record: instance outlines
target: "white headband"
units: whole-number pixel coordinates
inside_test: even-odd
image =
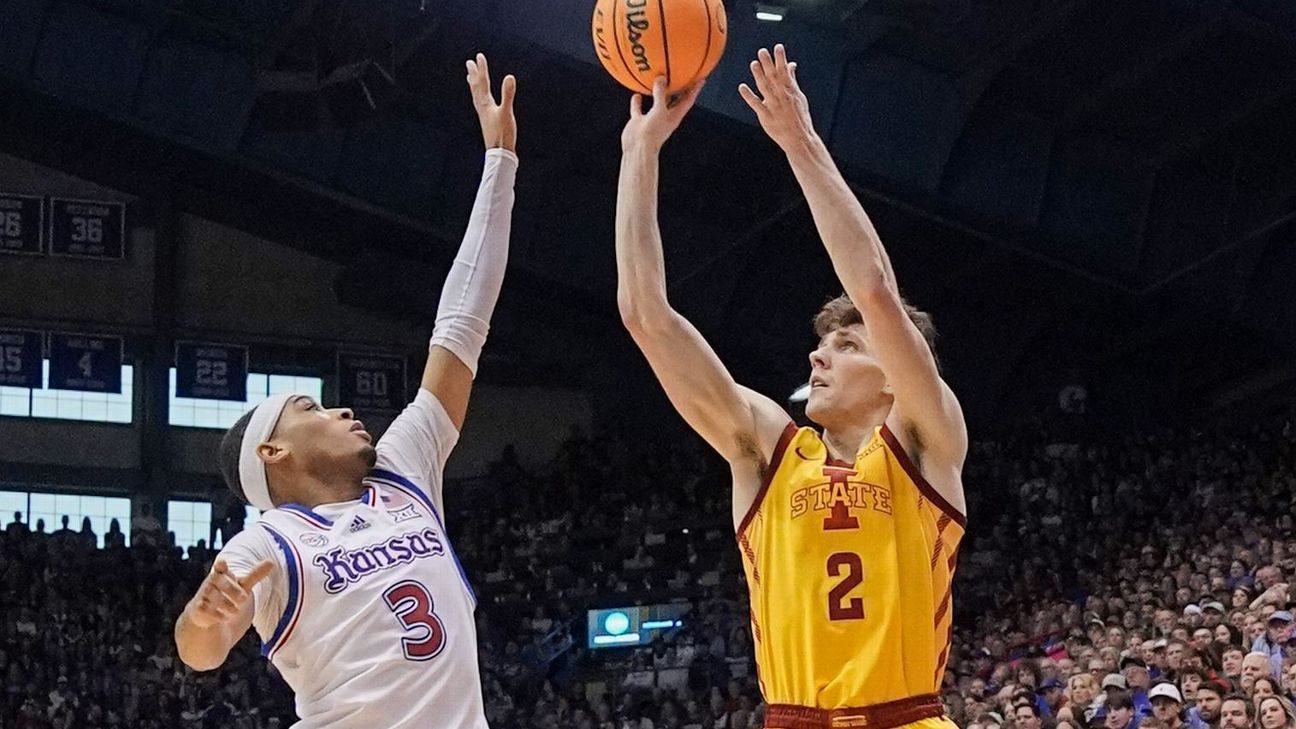
[[[265,465],[256,452],[259,445],[269,440],[286,404],[298,394],[280,394],[270,396],[255,408],[242,438],[239,462],[239,476],[244,495],[250,504],[264,511],[275,508],[270,496]]]

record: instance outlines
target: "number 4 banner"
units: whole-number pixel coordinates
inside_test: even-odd
[[[50,389],[87,391],[109,393],[122,393],[122,379],[123,340],[119,337],[108,336],[51,333],[50,338]]]
[[[406,405],[405,382],[406,363],[403,356],[344,353],[338,353],[339,405],[365,411],[399,411]]]
[[[247,402],[248,349],[244,346],[181,341],[176,343],[175,363],[176,367],[176,397],[224,400]]]

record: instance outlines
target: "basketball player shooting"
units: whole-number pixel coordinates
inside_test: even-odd
[[[826,303],[813,322],[819,342],[811,354],[807,416],[823,430],[796,427],[787,412],[771,399],[738,385],[697,330],[672,308],[667,298],[657,209],[658,153],[697,99],[697,87],[671,99],[659,79],[650,112],[636,94],[624,133],[617,216],[618,303],[624,322],[680,414],[730,464],[733,480],[733,519],[750,591],[752,627],[761,689],[768,705],[766,727],[778,729],[952,727],[937,696],[948,655],[951,624],[951,587],[956,551],[965,528],[961,470],[968,445],[960,404],[940,376],[932,347],[930,319],[902,300],[887,254],[874,228],[814,130],[795,67],[780,44],[772,54],[763,48],[751,66],[755,87],[739,87],[767,134],[786,153],[846,295]]]
[[[303,394],[273,396],[242,417],[224,437],[220,454],[226,481],[238,495],[264,512],[258,525],[232,538],[176,623],[175,636],[180,658],[194,670],[215,670],[251,626],[262,638],[263,652],[294,690],[300,729],[486,729],[474,626],[475,598],[448,540],[443,520],[442,471],[463,423],[478,362],[506,268],[516,168],[515,78],[504,78],[499,104],[493,97],[486,58],[480,54],[467,64],[468,82],[487,149],[484,172],[464,240],[444,284],[420,391],[376,444],[348,408],[327,409]]]

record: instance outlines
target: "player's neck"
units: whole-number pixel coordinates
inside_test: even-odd
[[[364,491],[363,479],[340,476],[328,478],[309,476],[302,476],[293,491],[297,496],[294,502],[311,509],[323,505],[358,500]]]
[[[875,428],[885,421],[885,415],[877,419],[861,419],[855,421],[825,426],[822,435],[822,439],[828,448],[829,456],[835,459],[853,463],[858,452],[873,436]]]

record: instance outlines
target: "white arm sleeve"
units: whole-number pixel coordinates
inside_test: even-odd
[[[390,425],[376,446],[377,456],[376,468],[393,472],[411,481],[431,499],[439,512],[443,514],[442,486],[444,466],[459,437],[459,433],[442,405],[430,391],[420,388],[415,398]]]
[[[438,345],[450,351],[466,365],[475,377],[481,351],[486,341],[490,319],[500,291],[507,262],[518,157],[512,151],[496,148],[487,151],[483,175],[465,236],[443,287],[430,346]]]
[[[271,560],[276,566],[269,576],[253,587],[254,611],[253,626],[264,643],[271,637],[284,609],[287,592],[287,577],[284,557],[265,529],[254,525],[236,535],[220,551],[218,558],[226,561],[231,573],[237,577],[243,577],[252,571],[256,565],[265,560]]]

